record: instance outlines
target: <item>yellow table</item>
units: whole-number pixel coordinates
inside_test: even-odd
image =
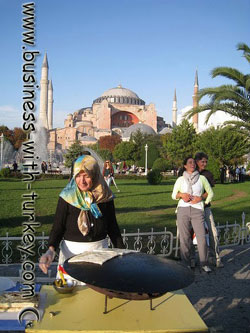
[[[130,301],[114,298],[108,300],[107,314],[104,313],[105,296],[88,288],[80,288],[74,291],[74,293],[65,295],[57,293],[52,286],[43,286],[42,291],[47,293],[47,297],[44,316],[40,322],[35,322],[33,327],[25,330],[28,333],[43,333],[48,332],[52,333],[87,332],[103,332],[108,333],[127,332],[131,333],[148,332],[209,332],[207,327],[185,295],[182,290],[168,293],[159,298],[153,300],[153,306],[154,310],[150,310],[150,301]],[[50,312],[55,312],[54,316],[50,316]]]

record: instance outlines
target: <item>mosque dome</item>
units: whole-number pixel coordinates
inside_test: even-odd
[[[165,127],[159,132],[159,134],[163,135],[167,133],[172,133],[172,131],[173,129],[169,126]]]
[[[156,133],[152,127],[148,125],[141,123],[136,123],[138,124],[134,124],[127,128],[126,129],[123,134],[122,137],[125,139],[130,138],[131,134],[133,134],[137,132],[139,130],[144,134],[152,135],[156,135]]]
[[[106,91],[98,98],[93,101],[93,105],[95,103],[100,103],[104,100],[106,100],[110,103],[124,104],[141,105],[145,105],[144,101],[138,97],[138,95],[129,89],[125,88],[120,85],[116,86],[118,87],[112,88]]]

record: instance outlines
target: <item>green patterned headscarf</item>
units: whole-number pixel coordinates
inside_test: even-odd
[[[84,236],[89,233],[90,226],[86,212],[89,210],[94,217],[98,218],[102,216],[102,214],[97,204],[103,202],[109,201],[113,199],[113,194],[107,185],[102,175],[101,174],[99,166],[96,160],[91,156],[87,155],[83,155],[77,159],[74,164],[74,170],[72,179],[62,191],[59,196],[64,199],[68,203],[73,206],[81,209],[78,219],[78,225],[79,229]],[[90,191],[82,192],[78,187],[75,178],[79,172],[83,171],[88,174],[92,181],[93,185]]]

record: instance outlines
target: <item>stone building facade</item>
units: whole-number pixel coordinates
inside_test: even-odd
[[[163,117],[157,117],[157,112],[154,103],[146,105],[145,101],[140,98],[137,94],[129,89],[125,88],[120,85],[106,91],[99,97],[95,99],[90,107],[85,107],[78,110],[71,114],[68,114],[64,122],[64,128],[53,128],[53,88],[52,83],[49,79],[49,69],[47,56],[45,53],[42,68],[40,99],[40,111],[39,116],[42,126],[47,129],[48,137],[48,150],[51,152],[58,150],[63,151],[67,150],[77,139],[84,145],[90,145],[96,143],[101,136],[111,135],[115,134],[120,135],[123,140],[128,140],[127,134],[131,131],[126,131],[131,125],[134,132],[137,128],[148,133],[159,133],[165,128],[171,129],[171,125],[165,123]]]

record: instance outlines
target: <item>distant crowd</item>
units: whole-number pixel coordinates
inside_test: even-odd
[[[246,175],[246,168],[243,166],[238,166],[234,167],[232,166],[228,167],[224,166],[220,168],[220,180],[221,184],[227,183],[231,183],[244,182]],[[145,168],[136,166],[135,164],[131,165],[127,165],[126,161],[118,162],[110,162],[114,174],[137,174],[141,175],[145,172]],[[48,173],[60,173],[61,171],[58,165],[52,167],[52,165],[50,162],[42,161],[41,166],[41,170],[43,174]],[[181,176],[183,172],[183,168],[178,169],[174,169],[170,172],[175,176]],[[18,171],[18,165],[16,161],[12,165],[12,169],[14,172]]]
[[[236,168],[223,166],[225,167],[223,167],[220,168],[220,181],[222,184],[226,182],[226,183],[239,182],[243,182],[245,181],[246,171],[245,167],[243,165],[242,167],[236,166]]]

